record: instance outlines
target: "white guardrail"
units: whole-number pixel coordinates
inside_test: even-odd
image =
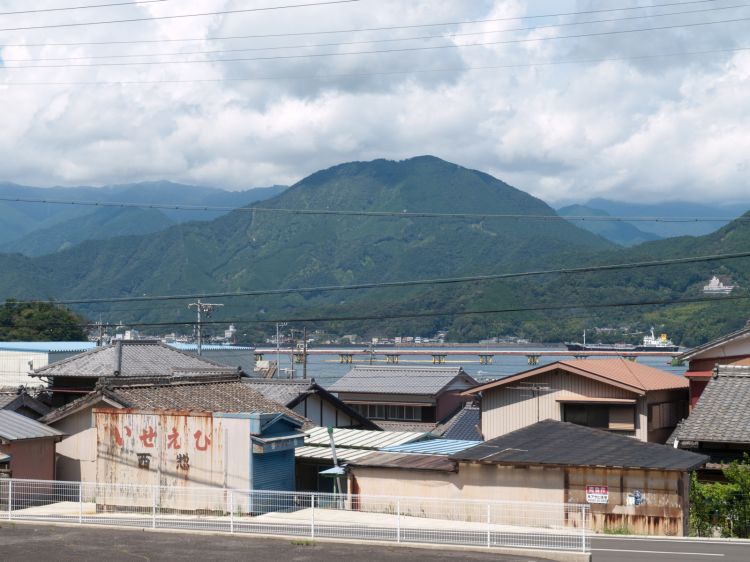
[[[190,486],[174,487],[36,480],[4,479],[0,481],[0,519],[148,528],[190,530],[235,533],[383,541],[399,543],[417,543],[590,552],[589,506],[577,504],[465,501],[412,497],[386,497],[299,492],[252,491]]]

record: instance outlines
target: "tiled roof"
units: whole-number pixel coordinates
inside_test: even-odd
[[[679,389],[689,389],[689,381],[682,376],[674,374],[632,361],[620,358],[611,359],[592,359],[560,361],[529,370],[475,387],[470,392],[475,393],[509,384],[530,377],[560,369],[624,387],[639,393],[644,393],[648,391]]]
[[[311,383],[309,380],[289,380],[267,379],[260,379],[248,378],[243,381],[268,398],[280,403],[287,405],[300,396],[310,391]]]
[[[375,422],[382,430],[390,432],[408,432],[431,433],[437,429],[439,424],[435,422],[398,421],[394,420],[375,420]]]
[[[710,380],[687,419],[683,420],[675,430],[670,440],[672,443],[675,439],[682,441],[750,444],[750,367],[730,366],[719,366],[716,376]]]
[[[633,438],[570,423],[551,420],[545,420],[477,445],[453,455],[453,459],[464,461],[503,464],[529,464],[586,467],[604,467],[686,471],[702,466],[709,457],[655,443],[645,443]]]
[[[458,377],[460,389],[465,389],[477,383],[459,367],[433,367],[369,366],[356,366],[334,384],[327,388],[332,392],[345,392],[416,395],[437,395]]]
[[[0,438],[9,441],[50,437],[61,437],[65,435],[62,432],[17,413],[7,410],[0,410]]]
[[[61,408],[52,412],[43,418],[44,422],[51,423],[60,419],[69,413],[76,411],[83,405],[96,403],[105,398],[126,408],[149,409],[168,409],[219,412],[240,412],[281,413],[295,419],[307,422],[303,417],[279,403],[269,399],[238,379],[220,381],[204,379],[200,380],[184,380],[155,384],[128,384],[119,386],[108,385]]]
[[[70,357],[35,370],[31,376],[56,377],[84,377],[88,378],[168,376],[176,372],[184,372],[182,374],[215,372],[226,373],[237,370],[208,359],[177,350],[160,342],[137,341],[124,341],[101,347]]]
[[[444,424],[439,427],[439,434],[445,439],[471,441],[482,441],[482,437],[478,430],[481,420],[481,411],[479,406],[467,404]]]
[[[12,411],[16,411],[25,408],[37,413],[36,418],[50,412],[50,408],[44,403],[30,395],[25,391],[19,392],[17,388],[5,388],[0,390],[0,409],[8,409]]]

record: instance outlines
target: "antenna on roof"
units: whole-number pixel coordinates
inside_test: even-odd
[[[202,326],[203,314],[205,314],[206,318],[209,318],[215,309],[224,306],[223,304],[209,303],[203,303],[199,300],[195,303],[188,304],[188,308],[195,308],[197,313],[197,355],[202,355],[202,339],[203,341]]]

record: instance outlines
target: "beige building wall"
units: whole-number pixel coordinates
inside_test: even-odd
[[[645,399],[630,391],[561,370],[556,370],[503,386],[484,391],[482,397],[482,432],[486,441],[546,419],[563,421],[563,407],[560,401],[575,396],[590,398],[623,399],[636,399],[637,411],[635,436],[642,441],[647,441],[647,405]],[[533,393],[529,383],[540,386],[543,390]]]

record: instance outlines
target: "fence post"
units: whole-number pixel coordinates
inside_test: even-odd
[[[229,489],[229,502],[230,524],[230,533],[234,534],[234,495],[233,490]]]
[[[586,553],[586,517],[587,505],[581,505],[582,537],[581,536],[582,544],[582,552]]]
[[[487,504],[487,548],[491,548],[491,504]]]
[[[397,543],[401,543],[401,526],[400,524],[401,520],[400,518],[401,514],[400,507],[400,499],[397,499]]]
[[[311,492],[311,537],[314,541],[315,535],[315,494]]]
[[[79,488],[78,492],[79,500],[79,524],[82,524],[83,506],[82,507],[83,502],[82,501],[83,497],[82,490],[83,483],[79,481]]]
[[[157,496],[157,486],[153,486],[152,489],[152,528],[156,528],[156,518]]]
[[[12,479],[8,479],[8,512],[7,516],[9,520],[12,519]]]

